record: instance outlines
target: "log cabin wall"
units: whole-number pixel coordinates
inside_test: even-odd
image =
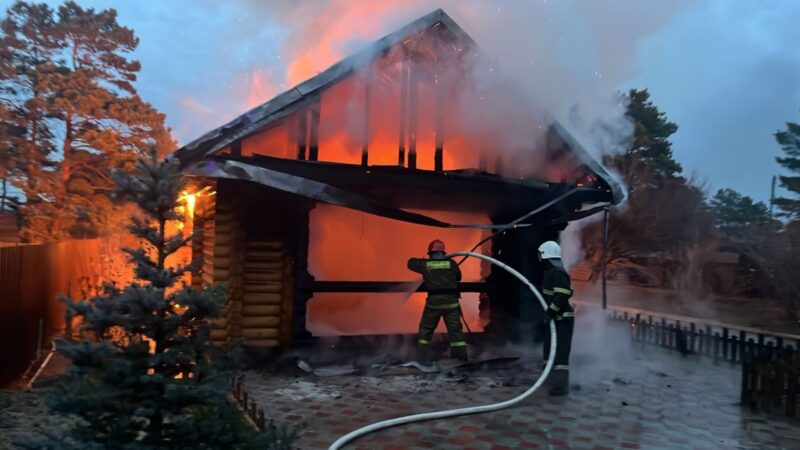
[[[212,323],[211,338],[216,345],[226,345],[241,334],[241,300],[243,293],[243,267],[244,259],[242,251],[243,235],[239,203],[230,181],[221,180],[211,184],[214,195],[204,195],[197,198],[193,226],[202,233],[193,245],[194,258],[201,259],[201,267],[198,274],[192,277],[192,286],[200,288],[219,283],[226,283],[229,297],[220,317]]]
[[[281,343],[281,327],[284,312],[290,304],[291,294],[286,296],[286,290],[291,288],[291,278],[284,275],[288,255],[285,242],[278,240],[264,240],[246,239],[244,249],[244,292],[240,314],[237,320],[241,327],[241,334],[245,345],[256,347],[278,347]]]
[[[297,276],[312,279],[307,270],[308,214],[314,203],[275,192],[244,181],[219,180],[206,184],[217,194],[198,197],[193,222],[194,229],[202,232],[193,244],[193,257],[201,260],[201,269],[192,276],[192,287],[199,288],[217,283],[227,283],[229,297],[221,317],[213,323],[211,334],[213,342],[218,345],[225,345],[240,339],[245,346],[264,348],[287,347],[298,337],[306,337],[305,324],[306,304],[312,293],[298,290],[295,281]]]
[[[304,199],[270,190],[250,182],[238,182],[237,190],[240,196],[240,207],[244,234],[243,247],[243,289],[241,317],[237,319],[241,327],[241,335],[245,345],[262,348],[283,347],[289,346],[298,337],[304,337],[306,311],[305,304],[310,296],[302,293],[298,287],[297,278],[307,275],[308,212],[314,203]]]

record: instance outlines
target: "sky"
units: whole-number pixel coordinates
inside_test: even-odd
[[[567,77],[575,82],[556,92],[569,105],[591,94],[611,94],[631,88],[648,88],[656,105],[680,128],[672,139],[676,159],[683,165],[685,174],[706,183],[711,192],[728,186],[762,201],[769,200],[771,176],[782,173],[774,158],[781,153],[772,135],[788,121],[800,121],[800,0],[676,0],[668,2],[640,2],[632,0],[543,0],[483,2],[427,1],[413,0],[386,7],[382,2],[330,0],[287,1],[267,0],[185,0],[145,1],[78,0],[85,7],[117,9],[119,23],[134,29],[141,42],[134,55],[143,65],[136,86],[141,96],[167,114],[167,121],[179,142],[184,144],[292,86],[302,75],[326,68],[332,53],[342,56],[437,7],[442,7],[489,52],[495,49],[512,72],[520,61],[543,61],[538,77],[550,91]],[[0,0],[3,11],[12,1]],[[502,44],[504,35],[516,42]],[[542,72],[551,71],[550,81]]]

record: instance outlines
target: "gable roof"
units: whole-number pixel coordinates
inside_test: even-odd
[[[440,23],[468,46],[477,48],[475,41],[448,15],[441,9],[437,9],[394,32],[372,43],[362,50],[339,61],[324,71],[286,91],[198,138],[175,151],[173,155],[178,158],[184,167],[218,151],[238,140],[256,132],[264,127],[317,100],[324,89],[352,74],[366,63],[376,59],[396,45],[401,43],[414,34]],[[623,187],[591,155],[566,128],[553,119],[551,130],[571,149],[578,159],[603,180],[611,189],[612,203],[619,203],[624,197]]]
[[[276,96],[262,105],[256,107],[227,123],[207,133],[177,150],[174,154],[184,165],[223,148],[239,138],[243,137],[317,99],[322,90],[350,75],[368,61],[372,61],[396,45],[404,41],[411,35],[440,23],[469,45],[476,46],[474,40],[451,18],[441,9],[437,9],[394,32],[372,43],[362,50],[341,60],[317,75]]]

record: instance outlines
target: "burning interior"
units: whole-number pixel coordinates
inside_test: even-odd
[[[538,282],[539,263],[534,250],[543,240],[554,239],[568,222],[599,211],[586,205],[615,203],[621,199],[621,190],[604,169],[558,124],[504,83],[470,37],[445,12],[438,10],[381,39],[360,52],[179,149],[175,155],[205,194],[196,197],[194,225],[204,231],[193,252],[203,260],[203,270],[192,283],[227,282],[231,294],[225,318],[215,325],[214,338],[220,341],[243,338],[247,345],[265,347],[286,346],[295,339],[316,335],[404,333],[415,331],[423,301],[413,274],[405,269],[405,258],[422,255],[427,241],[438,236],[454,250],[469,249],[493,230],[464,224],[507,224],[528,212],[568,194],[518,227],[501,233],[480,248]],[[519,283],[474,260],[464,263],[463,308],[469,325],[514,340],[521,322],[535,320],[540,311],[525,308],[526,295]]]

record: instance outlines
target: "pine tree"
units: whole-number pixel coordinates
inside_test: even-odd
[[[711,206],[716,217],[717,224],[720,229],[727,230],[744,227],[749,225],[770,222],[768,207],[762,202],[754,202],[752,198],[743,195],[732,189],[720,189],[711,200]]]
[[[135,281],[125,287],[105,286],[104,294],[82,302],[64,298],[71,312],[82,318],[84,327],[96,340],[77,343],[59,342],[59,349],[72,363],[49,400],[53,411],[79,419],[67,435],[55,438],[63,448],[193,449],[198,448],[284,448],[245,425],[239,412],[225,397],[231,386],[231,374],[220,362],[219,355],[210,342],[209,320],[219,316],[226,295],[223,286],[215,286],[199,291],[185,285],[178,286],[178,280],[191,266],[170,266],[166,261],[192,239],[178,234],[171,236],[166,233],[167,222],[183,219],[176,210],[179,194],[183,188],[176,162],[158,162],[155,154],[136,163],[136,177],[118,171],[114,175],[120,193],[133,200],[143,214],[132,218],[129,230],[145,243],[140,249],[125,249],[135,266]],[[21,444],[30,448],[41,448],[41,441]],[[290,445],[291,438],[283,437],[284,444]]]
[[[790,192],[793,197],[784,197],[775,199],[775,204],[783,211],[783,215],[794,220],[800,219],[800,124],[788,122],[785,131],[780,131],[775,134],[776,139],[786,156],[776,158],[777,162],[782,166],[789,171],[790,175],[780,176],[781,186]]]
[[[48,158],[56,149],[47,106],[52,98],[47,79],[56,69],[54,62],[59,46],[52,37],[53,21],[53,10],[46,5],[18,2],[9,8],[0,25],[0,97],[2,101],[0,123],[0,150],[2,154],[2,176],[5,184],[12,183],[24,189],[30,205],[46,201],[37,195],[38,191],[46,192],[50,182],[52,165]]]
[[[2,27],[2,52],[13,60],[14,73],[5,85],[14,90],[14,102],[23,132],[15,148],[23,148],[18,183],[23,189],[28,203],[22,208],[24,240],[33,242],[97,236],[119,230],[124,222],[124,213],[110,195],[115,185],[109,173],[114,169],[130,170],[138,156],[155,146],[162,155],[173,148],[174,144],[164,123],[164,116],[137,95],[134,85],[141,64],[129,57],[139,43],[133,31],[118,24],[115,10],[84,9],[72,1],[67,1],[55,11],[43,4],[16,3],[8,11]]]
[[[622,154],[610,155],[607,162],[619,169],[625,178],[628,189],[631,193],[643,185],[658,184],[660,180],[675,178],[679,176],[682,170],[681,165],[674,159],[669,138],[673,134],[678,130],[678,126],[668,120],[665,113],[652,103],[648,90],[631,89],[623,100],[627,102],[626,115],[634,123],[633,137]]]
[[[671,268],[666,261],[670,258],[681,260],[693,259],[700,266],[715,244],[716,235],[702,186],[681,176],[682,166],[674,158],[670,137],[679,129],[652,101],[647,89],[633,89],[620,97],[626,106],[626,116],[634,124],[632,136],[623,140],[614,134],[610,135],[614,143],[621,142],[622,152],[604,155],[606,164],[617,169],[624,178],[628,193],[625,208],[612,208],[609,223],[607,258],[607,267],[610,274],[616,271],[632,273],[643,283],[668,285],[670,280],[691,280],[695,285],[700,283],[692,278],[702,273],[687,264]],[[583,231],[582,242],[587,256],[593,263],[593,269],[599,274],[601,263],[602,223],[594,223]],[[634,262],[647,258],[660,258],[662,267],[644,267]],[[676,273],[675,269],[689,272],[685,274]],[[617,128],[604,125],[604,129],[613,130]]]

